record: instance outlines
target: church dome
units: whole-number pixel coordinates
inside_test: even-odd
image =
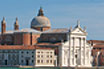
[[[44,16],[37,16],[34,18],[33,19],[31,23],[31,27],[50,27],[51,26],[50,22],[48,18]]]
[[[39,15],[34,18],[33,19],[31,23],[31,28],[44,27],[51,27],[50,20],[46,17],[44,16],[42,8],[41,7],[38,14]]]

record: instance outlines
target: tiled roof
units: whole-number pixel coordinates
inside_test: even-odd
[[[35,45],[40,45],[45,46],[43,45],[48,46],[60,46],[62,44],[60,43],[38,43]]]
[[[25,32],[28,33],[41,33],[41,32],[34,29],[28,28],[24,28],[26,29],[23,29],[15,31],[15,33]]]
[[[97,44],[92,47],[94,48],[104,48],[104,44]]]
[[[89,40],[86,42],[90,43],[91,43],[91,42],[100,44],[103,43],[104,45],[104,41],[102,40]]]
[[[65,28],[61,28],[59,29],[49,29],[48,31],[42,32],[45,33],[68,33],[69,31],[69,29]]]
[[[34,29],[28,28],[24,28],[26,29],[16,30],[7,31],[3,34],[7,34],[20,33],[41,33],[41,32]],[[1,31],[0,33],[1,35]]]
[[[0,50],[12,50],[10,49],[19,50],[28,50],[41,49],[52,49],[50,48],[44,48],[36,46],[28,46],[16,45],[0,45]]]
[[[12,31],[7,31],[3,34],[12,34],[16,31],[14,30],[10,30]]]

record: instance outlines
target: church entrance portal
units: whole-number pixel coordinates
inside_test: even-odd
[[[5,65],[7,65],[7,60],[5,60]]]
[[[29,65],[29,60],[26,60],[26,65]]]

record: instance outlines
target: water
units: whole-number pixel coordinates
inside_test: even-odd
[[[67,67],[41,67],[29,68],[25,68],[13,67],[0,67],[0,69],[104,69],[104,67],[81,67],[77,68]]]

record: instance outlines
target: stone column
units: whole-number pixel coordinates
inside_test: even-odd
[[[90,60],[91,60],[90,56],[90,52],[91,52],[89,48],[88,55],[89,59],[88,60],[90,66]]]
[[[74,64],[75,66],[75,37],[73,37],[73,54]]]
[[[80,38],[80,65],[82,65],[82,38]]]
[[[86,44],[85,46],[86,42],[85,38],[83,38],[84,48],[84,66],[86,63]]]
[[[71,56],[72,51],[71,53],[71,46],[72,48],[71,44],[72,38],[70,36],[69,43],[69,56],[68,61],[68,65],[69,67],[72,63],[72,59],[71,57],[72,55]]]

